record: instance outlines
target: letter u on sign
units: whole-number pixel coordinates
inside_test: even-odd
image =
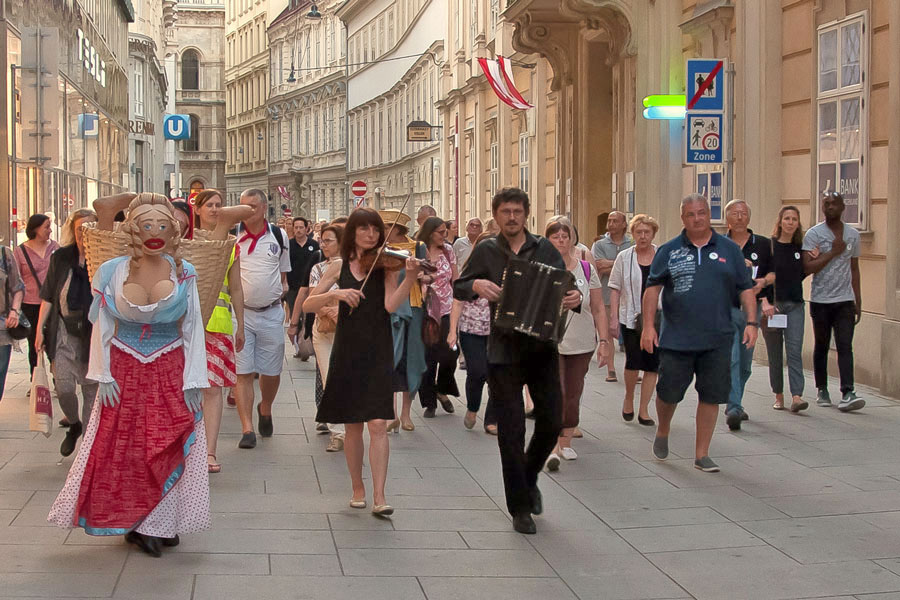
[[[164,122],[163,126],[165,139],[170,140],[185,140],[190,138],[190,119],[189,115],[175,114],[164,116]]]

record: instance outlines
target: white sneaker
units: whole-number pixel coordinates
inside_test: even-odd
[[[554,472],[559,470],[560,462],[559,456],[555,453],[551,453],[546,461],[545,465],[548,471]]]
[[[560,452],[562,459],[569,461],[577,459],[577,454],[572,447],[563,447]]]

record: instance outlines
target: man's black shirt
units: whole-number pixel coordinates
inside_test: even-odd
[[[472,288],[475,279],[485,279],[502,286],[502,277],[512,252],[505,237],[501,234],[495,237],[486,239],[474,247],[459,277],[454,284],[454,298],[463,301],[471,301],[479,298]],[[493,364],[511,364],[520,362],[522,356],[535,352],[556,351],[556,343],[541,341],[521,333],[499,330],[493,327],[494,314],[496,307],[495,303],[491,303],[491,319],[492,325],[488,341],[488,363]],[[526,230],[526,240],[518,252],[519,256],[527,257],[531,261],[566,270],[565,262],[555,247],[546,239],[532,234]]]
[[[290,239],[289,247],[291,266],[291,270],[287,275],[287,281],[290,289],[298,289],[308,284],[309,277],[311,269],[314,265],[319,254],[319,243],[310,236],[307,236],[306,244],[300,246],[294,238]]]
[[[754,280],[763,278],[772,271],[772,246],[769,238],[755,234],[752,230],[748,228],[749,237],[747,241],[741,249],[744,257],[747,260],[756,268],[756,273],[751,275]],[[758,301],[767,296],[768,292],[766,286],[757,295]],[[730,231],[727,236],[731,240]]]

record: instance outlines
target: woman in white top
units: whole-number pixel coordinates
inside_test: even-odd
[[[660,227],[654,218],[639,213],[630,222],[629,229],[635,242],[633,246],[622,251],[615,260],[609,279],[611,314],[617,317],[610,319],[610,336],[614,339],[618,338],[620,325],[624,342],[626,358],[625,371],[626,392],[621,415],[626,422],[634,419],[634,393],[640,371],[644,372],[642,383],[638,419],[641,425],[652,426],[656,424],[648,412],[649,403],[656,385],[659,362],[659,353],[648,353],[640,348],[640,322],[641,304],[652,262],[656,252],[656,246],[651,243]],[[658,309],[657,318],[662,315]]]
[[[565,333],[558,346],[562,392],[562,430],[559,437],[557,450],[548,457],[547,468],[553,472],[559,468],[560,458],[573,461],[578,456],[571,446],[573,434],[579,420],[580,401],[584,386],[584,382],[592,356],[596,353],[599,366],[604,366],[608,361],[610,345],[607,336],[608,328],[607,317],[602,297],[602,288],[599,277],[590,261],[577,260],[573,246],[575,235],[572,227],[567,221],[557,220],[546,227],[545,236],[559,251],[566,263],[566,268],[574,275],[578,289],[582,294],[581,312],[568,312]]]

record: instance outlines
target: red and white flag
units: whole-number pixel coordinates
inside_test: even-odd
[[[277,190],[283,199],[290,201],[291,197],[287,190],[286,186],[280,185],[282,186],[277,186]]]
[[[500,100],[516,110],[526,110],[534,107],[526,101],[515,86],[510,61],[501,55],[495,60],[483,58],[478,59],[479,64],[493,90]]]

